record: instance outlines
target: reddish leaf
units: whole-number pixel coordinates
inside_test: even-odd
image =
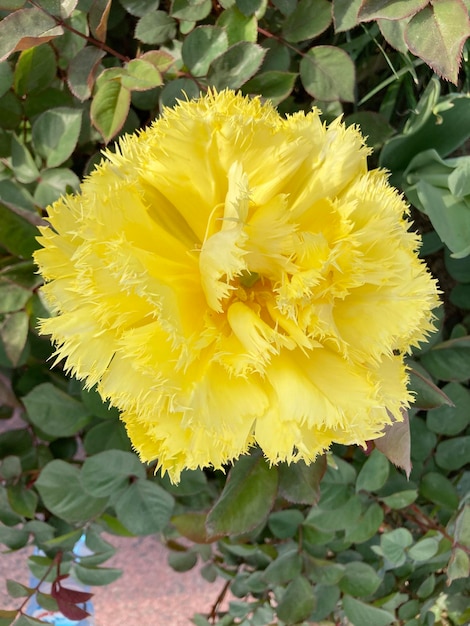
[[[96,39],[102,42],[106,41],[107,26],[108,18],[111,7],[112,0],[94,0],[94,1],[89,12],[89,23],[91,32]]]
[[[89,592],[84,592],[82,591],[61,586],[56,580],[52,586],[51,592],[51,596],[58,602],[61,600],[73,604],[84,603],[91,599],[93,594]]]
[[[56,598],[57,604],[60,611],[64,616],[71,620],[80,621],[88,617],[90,613],[84,609],[71,603],[66,602],[59,598]]]
[[[409,477],[412,467],[410,455],[411,451],[411,444],[408,411],[402,410],[403,421],[394,421],[392,424],[385,427],[383,436],[374,440],[375,446],[380,451],[393,463],[397,466],[405,470],[407,477]]]
[[[422,9],[428,4],[430,0],[408,0],[405,2],[395,2],[388,0],[362,0],[358,16],[358,21],[369,21],[379,19],[397,20],[412,16]]]
[[[57,25],[55,20],[36,7],[35,8],[21,9],[9,14],[0,21],[0,61],[4,60],[12,53],[16,51],[25,50],[46,42],[64,33],[62,27]]]
[[[462,0],[440,0],[427,6],[411,19],[405,31],[405,40],[411,52],[425,61],[439,76],[456,84],[457,82],[463,47],[466,40],[470,35],[470,21],[467,8]]]

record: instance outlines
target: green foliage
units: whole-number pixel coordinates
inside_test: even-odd
[[[470,126],[468,39],[470,32],[467,0],[272,0],[193,1],[121,0],[99,2],[2,0],[0,16],[0,541],[7,550],[36,545],[44,554],[30,557],[30,567],[39,580],[70,572],[91,586],[111,584],[121,572],[105,566],[114,549],[101,537],[103,531],[125,536],[159,533],[169,548],[169,563],[178,572],[197,566],[206,580],[227,579],[233,598],[225,612],[194,616],[194,624],[261,626],[312,623],[387,626],[461,625],[469,622],[470,521],[468,460],[470,456],[470,161],[467,155]],[[348,124],[359,124],[374,152],[370,163],[389,169],[392,182],[406,195],[424,238],[421,253],[441,282],[443,306],[437,314],[438,331],[428,345],[410,355],[410,387],[416,399],[413,409],[365,451],[338,446],[309,466],[301,463],[270,468],[256,449],[240,459],[227,472],[187,471],[178,486],[141,464],[133,452],[119,416],[96,393],[67,378],[58,363],[50,370],[53,348],[37,332],[37,320],[49,314],[37,292],[40,282],[31,259],[39,226],[46,225],[47,206],[62,195],[78,189],[80,179],[99,161],[102,147],[123,134],[145,126],[166,107],[212,88],[231,87],[272,101],[285,114],[320,107],[327,122],[343,114]],[[18,606],[37,590],[8,579],[7,590]],[[33,624],[38,622],[19,611],[0,611],[0,623]],[[76,561],[72,548],[84,531],[91,554]],[[56,602],[44,593],[41,602]]]

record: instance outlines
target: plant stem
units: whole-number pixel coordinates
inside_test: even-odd
[[[37,4],[34,0],[29,0],[30,4],[39,9],[54,20],[58,26],[60,26],[72,33],[86,40],[90,44],[110,54],[123,62],[129,62],[129,57],[123,55],[109,46],[104,42],[98,40],[86,34],[79,31],[73,27],[64,20],[50,13],[41,6]]]
[[[60,565],[62,558],[62,552],[58,552],[55,556],[51,563],[42,577],[38,582],[34,588],[34,593],[28,595],[19,607],[18,607],[16,616],[11,624],[13,626],[19,619],[23,615],[24,615],[23,611],[29,602],[32,596],[40,590],[40,587],[54,567],[58,568],[57,569],[57,578],[60,574]]]

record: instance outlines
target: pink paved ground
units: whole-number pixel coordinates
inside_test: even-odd
[[[167,565],[167,549],[154,537],[149,537],[130,539],[107,536],[108,540],[119,548],[116,555],[104,565],[123,569],[123,576],[111,585],[95,589],[94,601],[96,620],[96,626],[184,626],[191,625],[190,617],[197,612],[207,612],[213,604],[225,582],[219,579],[212,584],[206,582],[195,569],[185,573],[176,573]],[[18,601],[12,600],[6,593],[4,581],[9,578],[28,584],[28,578],[26,561],[29,551],[23,550],[12,554],[0,554],[0,609],[15,608]]]

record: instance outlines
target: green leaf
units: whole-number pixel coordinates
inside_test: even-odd
[[[199,97],[200,93],[199,87],[193,80],[186,78],[180,78],[168,82],[163,88],[160,94],[160,110],[164,107],[174,107],[179,100],[185,101],[187,96],[189,99]]]
[[[135,38],[146,44],[162,44],[174,38],[176,34],[177,22],[164,11],[155,11],[145,15],[145,18],[140,18],[137,23],[135,31]]]
[[[399,528],[383,534],[380,539],[380,545],[384,556],[393,564],[397,567],[404,564],[406,560],[406,551],[413,543],[413,538],[410,532],[404,528]]]
[[[362,0],[334,0],[333,5],[333,17],[335,29],[335,33],[344,32],[353,28],[358,22],[358,15],[359,9],[362,3]]]
[[[25,305],[31,296],[31,291],[22,287],[21,286],[4,281],[0,281],[0,313],[7,313],[19,311],[24,308]]]
[[[15,455],[11,455],[4,457],[0,464],[0,478],[10,482],[12,479],[16,479],[20,477],[22,473],[22,469],[21,462],[19,457]]]
[[[414,363],[412,367],[408,367],[409,377],[409,388],[415,395],[413,406],[420,409],[433,409],[445,405],[452,407],[453,402],[446,393],[434,384],[424,368],[421,368],[419,364]],[[435,414],[432,411],[428,416]]]
[[[468,10],[460,0],[439,0],[439,2],[429,3],[410,20],[405,31],[405,39],[411,52],[422,59],[440,76],[457,84],[458,75],[463,46],[470,33],[470,22],[468,14]]]
[[[10,66],[8,62],[4,61],[0,63],[0,98],[4,96],[5,93],[7,93],[13,84],[13,73]]]
[[[320,493],[320,482],[325,473],[326,467],[326,456],[322,455],[316,459],[314,463],[307,465],[303,460],[293,464],[282,463],[278,465],[279,479],[279,492],[281,496],[290,502],[298,504],[308,504],[312,505],[317,503]]]
[[[367,491],[376,491],[380,490],[387,480],[389,474],[390,466],[387,457],[376,449],[372,451],[372,452],[359,473],[356,484],[356,491],[358,492],[362,490]]]
[[[13,526],[21,523],[24,521],[21,516],[14,512],[10,506],[7,494],[7,490],[4,486],[0,485],[0,522],[8,526]]]
[[[323,584],[319,583],[315,587],[317,602],[315,609],[310,618],[315,623],[327,618],[337,607],[340,597],[340,592],[337,586]]]
[[[306,524],[323,531],[331,531],[351,529],[355,527],[362,513],[362,505],[359,496],[353,495],[343,504],[332,509],[326,510],[323,507],[321,502],[315,507],[311,509],[305,521]],[[337,486],[334,490],[338,491]]]
[[[0,542],[12,550],[17,550],[23,548],[27,544],[29,537],[29,533],[23,529],[8,527],[9,526],[0,525]]]
[[[130,451],[131,445],[124,425],[119,419],[113,418],[92,427],[85,435],[84,444],[85,451],[90,455],[98,453],[104,450],[110,450],[114,449]]]
[[[275,466],[270,468],[264,458],[258,454],[253,454],[248,456],[242,456],[235,464],[231,470],[223,491],[208,515],[206,525],[209,535],[236,535],[246,533],[263,523],[267,518],[274,502],[277,490],[278,476]]]
[[[381,114],[371,111],[360,111],[349,115],[344,119],[347,126],[354,124],[359,125],[361,133],[365,137],[367,145],[376,152],[384,143],[388,139],[394,134],[394,129]]]
[[[372,567],[366,563],[355,561],[346,563],[344,573],[338,584],[342,592],[357,597],[363,597],[371,595],[377,590],[383,580]]]
[[[125,67],[126,73],[122,76],[121,81],[122,86],[132,91],[145,91],[162,85],[163,83],[162,76],[152,63],[146,60],[140,58],[131,60]]]
[[[92,101],[90,114],[92,122],[102,135],[107,143],[120,131],[123,126],[128,114],[131,100],[130,91],[122,86],[120,80],[106,80],[100,84]]]
[[[470,422],[470,415],[468,409],[470,402],[470,393],[465,387],[460,384],[452,382],[443,387],[442,391],[448,396],[453,403],[453,406],[442,406],[432,411],[428,411],[426,422],[429,429],[436,433],[450,436],[455,435],[461,432],[467,427]]]
[[[457,518],[455,530],[455,538],[457,542],[469,548],[470,548],[470,505],[468,503],[464,505]]]
[[[0,128],[0,158],[8,158],[11,154],[11,134]],[[5,181],[0,181],[0,183],[5,183],[5,182],[9,183],[14,184],[13,181],[7,180],[3,180]],[[0,103],[4,100],[0,97]]]
[[[34,519],[38,501],[38,497],[35,491],[27,488],[19,482],[7,488],[9,502],[13,511],[14,511],[23,517],[30,519]]]
[[[170,552],[168,558],[168,562],[170,566],[174,571],[179,572],[184,572],[188,571],[192,569],[196,566],[198,558],[197,557],[197,553],[189,550],[182,552]]]
[[[359,21],[367,21],[376,20],[381,18],[389,20],[399,20],[416,14],[428,4],[430,0],[408,0],[405,2],[399,2],[387,0],[362,0],[361,6],[359,12]]]
[[[13,52],[20,50],[24,50],[48,41],[64,33],[61,26],[57,26],[55,20],[40,9],[34,8],[21,9],[9,14],[0,21],[0,61],[4,60]]]
[[[19,126],[23,113],[22,107],[17,97],[13,92],[9,91],[0,99],[0,127],[4,129],[9,129],[14,130]]]
[[[295,43],[316,37],[326,30],[330,25],[332,21],[332,4],[326,0],[300,0],[295,9],[289,16],[284,23],[282,30],[282,35],[287,41]]]
[[[470,230],[470,207],[465,199],[461,199],[454,196],[446,189],[437,187],[420,178],[416,184],[405,188],[405,192],[410,200],[428,216],[440,238],[449,248],[455,257],[462,257],[470,254],[470,238],[468,234]],[[414,193],[418,201],[412,196],[410,192]]]
[[[292,580],[297,576],[301,574],[302,568],[302,558],[297,548],[285,552],[272,561],[263,572],[263,579],[271,585],[276,585],[286,583]]]
[[[339,100],[350,102],[354,102],[355,69],[352,60],[344,50],[333,46],[324,45],[311,48],[302,59],[300,63],[300,76],[305,90],[316,99],[327,101]]]
[[[12,151],[11,156],[11,163],[17,180],[22,183],[30,183],[36,181],[39,177],[39,171],[34,159],[30,152],[22,142],[13,134],[11,147]]]
[[[159,0],[120,0],[120,4],[124,7],[127,12],[134,16],[138,17],[142,17],[148,13],[152,12],[158,9],[159,4]]]
[[[99,522],[100,526],[104,527],[105,531],[112,534],[119,536],[126,537],[131,537],[135,536],[115,517],[110,515],[111,514],[103,513],[97,521]]]
[[[275,106],[287,98],[293,90],[297,74],[291,72],[271,71],[267,71],[256,75],[243,86],[243,92],[246,94],[252,94],[261,95],[263,98],[271,100],[272,104]]]
[[[80,133],[82,118],[82,110],[63,107],[59,107],[42,113],[34,122],[32,128],[32,141],[36,150],[45,160],[47,167],[52,168],[59,166],[70,157],[76,146]]]
[[[448,584],[459,578],[463,578],[467,579],[470,575],[470,555],[462,549],[457,547],[453,551],[446,569]]]
[[[45,208],[57,200],[61,196],[79,189],[80,181],[76,174],[72,170],[64,168],[56,168],[42,171],[40,175],[40,181],[36,187],[34,194],[34,200],[41,207]]]
[[[27,615],[22,614],[16,622],[15,620],[15,626],[36,626],[39,624],[44,624],[44,622],[43,621]]]
[[[267,51],[260,71],[263,72],[274,71],[285,72],[289,72],[291,65],[291,58],[287,47],[275,40],[271,39],[266,39],[260,43]]]
[[[205,512],[188,511],[179,515],[173,516],[171,519],[171,523],[177,530],[179,534],[196,543],[202,544],[207,543],[213,540],[208,538],[205,525],[207,516]]]
[[[19,311],[5,316],[4,320],[0,323],[0,338],[7,357],[12,365],[17,367],[23,354],[28,335],[29,325],[29,315],[24,311]],[[2,292],[1,283],[0,284],[0,293]]]
[[[78,3],[78,0],[38,0],[37,4],[41,7],[48,13],[57,17],[64,18],[70,17],[76,7]]]
[[[80,478],[80,472],[78,468],[61,460],[53,460],[43,468],[39,477],[35,484],[45,505],[53,514],[69,523],[82,523],[88,521],[103,511],[108,502],[108,498],[94,498],[83,488]]]
[[[381,152],[379,164],[394,173],[392,180],[393,184],[399,184],[401,180],[401,174],[415,156],[424,151],[433,149],[437,151],[440,156],[444,157],[458,148],[470,135],[470,97],[465,94],[454,94],[439,98],[440,88],[439,80],[435,78],[430,81],[415,109],[405,125],[403,134],[395,136],[387,142]]]
[[[427,352],[421,355],[421,362],[426,369],[434,376],[438,379],[448,381],[460,381],[464,382],[470,378],[470,344],[468,338],[463,338],[446,341],[437,345]]]
[[[349,596],[344,596],[343,601],[343,607],[347,617],[354,626],[370,624],[376,626],[387,626],[395,622],[395,616],[390,612],[364,603]]]
[[[273,512],[269,517],[268,522],[268,527],[276,538],[284,539],[294,537],[297,532],[299,527],[304,522],[304,515],[297,509],[287,509],[285,510]]]
[[[20,55],[15,67],[14,80],[14,87],[16,92],[20,97],[32,95],[47,88],[52,82],[56,75],[57,67],[56,57],[51,46],[47,44],[43,44],[23,51]]]
[[[257,71],[262,63],[266,50],[256,44],[245,41],[242,41],[232,46],[225,52],[212,61],[207,76],[208,82],[218,89],[237,89],[249,80]]]
[[[167,71],[173,64],[175,60],[168,52],[161,50],[151,50],[139,56],[139,58],[149,62],[160,72],[163,73]]]
[[[398,20],[378,19],[377,22],[381,33],[387,42],[395,49],[404,54],[408,54],[408,47],[405,41],[405,30],[410,18],[403,18],[405,19]]]
[[[69,437],[83,429],[91,420],[91,415],[85,406],[50,383],[44,383],[37,386],[22,399],[31,422],[45,433],[55,437]]]
[[[205,76],[212,61],[228,49],[228,38],[225,30],[217,26],[200,26],[196,28],[184,39],[182,47],[182,57],[185,64],[194,76]]]
[[[9,11],[10,12],[21,8],[25,5],[27,0],[1,0],[0,5],[0,9],[5,11]]]
[[[439,543],[440,539],[437,537],[424,537],[411,547],[408,552],[408,556],[415,561],[419,562],[423,562],[427,561],[431,559],[438,553],[439,547]]]
[[[289,624],[293,624],[304,621],[309,617],[315,606],[315,596],[313,587],[304,576],[299,575],[290,582],[278,604],[276,611],[278,618]]]
[[[155,483],[144,479],[136,479],[119,497],[115,504],[115,509],[120,522],[135,535],[148,535],[161,532],[169,522],[173,511],[174,503],[174,498]]]
[[[345,533],[345,539],[357,544],[366,542],[374,536],[378,531],[384,519],[384,513],[381,506],[377,503],[372,503],[366,510],[364,514],[360,516],[355,526],[347,529]]]
[[[248,15],[252,15],[256,13],[258,17],[260,17],[259,13],[263,11],[263,16],[266,9],[267,0],[236,0],[236,4],[239,9],[243,14]]]
[[[467,464],[470,457],[470,436],[462,436],[439,442],[436,450],[435,459],[438,466],[448,470],[455,470],[459,469]]]
[[[171,13],[172,17],[182,20],[194,22],[205,19],[211,11],[212,7],[211,0],[175,0],[172,2]]]
[[[104,419],[119,420],[119,412],[117,408],[110,406],[109,401],[103,401],[95,386],[90,389],[81,389],[80,395],[83,403],[92,415]],[[89,452],[89,454],[93,454],[93,452]]]
[[[31,434],[25,429],[11,429],[0,434],[0,459],[10,455],[16,455],[21,457],[28,454],[33,447],[34,446]]]
[[[456,306],[461,309],[470,309],[470,286],[468,283],[463,285],[456,285],[452,290],[450,294],[450,302]]]
[[[415,617],[419,614],[420,608],[420,603],[416,600],[413,599],[406,602],[399,607],[398,614],[399,619],[410,619]],[[405,623],[410,624],[410,621]]]
[[[34,589],[33,589],[15,581],[7,578],[6,583],[7,590],[9,595],[14,598],[27,597],[31,596],[34,593]]]
[[[455,168],[448,177],[449,189],[454,196],[462,197],[470,194],[470,158],[466,157],[454,159]]]
[[[26,190],[24,186],[14,180],[3,179],[5,180],[0,181],[0,197],[6,205],[10,207],[13,211],[16,208],[21,211],[22,210],[30,212],[25,215],[28,217],[33,216],[36,209],[32,195]],[[11,154],[11,140],[10,142],[8,156]]]
[[[67,83],[72,93],[82,102],[88,99],[91,95],[95,81],[95,77],[98,70],[101,59],[105,56],[105,51],[90,45],[83,48],[74,56],[69,65],[67,73]]]
[[[417,499],[418,493],[416,489],[408,489],[410,490],[405,490],[380,498],[386,505],[392,509],[399,509],[404,508],[410,505]]]
[[[446,250],[445,259],[445,263],[446,269],[452,278],[460,283],[470,283],[470,256],[464,258],[458,259],[453,257]]]
[[[92,495],[96,497],[104,497],[109,496],[123,486],[129,483],[131,478],[140,478],[145,479],[146,475],[145,468],[134,453],[117,450],[107,450],[86,459],[83,465],[81,475],[82,484],[87,491]]]
[[[85,585],[98,586],[108,585],[118,579],[122,574],[122,570],[113,568],[86,567],[76,562],[73,567],[73,574],[79,581]]]
[[[328,585],[334,585],[336,586],[344,574],[345,570],[345,565],[326,560],[322,560],[316,558],[312,560],[313,567],[309,573],[309,576],[312,581],[316,583]]]
[[[416,415],[410,423],[411,438],[413,442],[412,452],[412,458],[414,462],[421,462],[428,458],[434,451],[435,445],[436,447],[437,438],[435,434],[427,428],[425,421],[417,416]]]
[[[217,21],[217,26],[223,28],[227,35],[229,47],[239,42],[250,42],[255,43],[257,40],[257,20],[254,14],[247,16],[240,11],[237,6],[233,6],[221,13]]]

